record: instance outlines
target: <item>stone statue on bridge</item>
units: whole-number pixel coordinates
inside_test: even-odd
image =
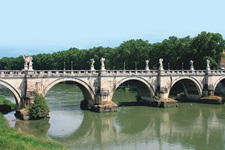
[[[163,67],[163,59],[161,57],[159,60],[159,70],[164,70]]]
[[[206,70],[210,70],[210,60],[208,60],[206,61],[207,67],[206,65]]]
[[[194,70],[193,62],[195,61],[191,60],[190,61],[190,70],[194,71],[192,70]]]
[[[145,70],[149,70],[149,60],[144,61],[146,62],[146,65]]]
[[[29,56],[23,56],[25,62],[24,65],[24,70],[33,70],[33,61],[32,63],[33,57]]]
[[[94,65],[95,62],[94,59],[90,59],[91,61],[91,70],[95,70]]]
[[[105,63],[104,65],[105,58],[102,57],[100,60],[101,62],[101,70],[105,70]]]

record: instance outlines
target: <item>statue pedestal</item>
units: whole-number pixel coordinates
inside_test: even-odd
[[[91,65],[91,69],[89,70],[94,71],[95,70],[93,65],[92,67]]]
[[[103,67],[102,65],[101,70],[106,70],[104,66]]]

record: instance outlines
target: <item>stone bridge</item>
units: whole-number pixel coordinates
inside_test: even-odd
[[[163,70],[162,61],[160,61],[158,70],[150,70],[148,67],[148,61],[146,61],[146,66],[145,70],[106,70],[103,62],[100,70],[95,70],[93,66],[93,62],[90,70],[33,70],[32,63],[25,64],[24,69],[22,70],[0,70],[0,85],[1,85],[9,89],[15,97],[18,108],[21,108],[24,104],[24,100],[28,99],[32,100],[35,93],[39,93],[45,96],[50,89],[55,85],[59,83],[68,81],[73,82],[81,89],[85,101],[86,101],[91,105],[98,105],[105,101],[112,101],[113,94],[117,88],[127,81],[132,81],[137,88],[142,100],[152,101],[154,96],[157,96],[161,98],[168,98],[171,90],[176,84],[180,83],[183,87],[185,96],[189,99],[196,100],[200,99],[204,95],[213,95],[218,84],[225,78],[225,70],[210,70],[208,62],[205,70],[193,70],[193,64],[191,64],[190,70]]]

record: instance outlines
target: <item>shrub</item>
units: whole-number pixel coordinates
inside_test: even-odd
[[[32,119],[40,119],[48,117],[50,110],[46,102],[45,98],[41,95],[40,94],[36,94],[34,98],[34,102],[30,108],[29,109],[29,114]]]

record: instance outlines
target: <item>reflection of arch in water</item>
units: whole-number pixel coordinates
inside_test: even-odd
[[[202,104],[194,103],[183,103],[178,105],[180,106],[176,108],[176,112],[170,115],[170,119],[175,123],[177,129],[191,128],[195,128],[195,124],[201,120],[198,119],[202,118],[202,109],[198,108],[200,107],[198,106]],[[180,121],[177,121],[178,120]]]
[[[47,92],[55,85],[62,82],[74,82],[80,89],[83,95],[85,101],[86,100],[92,100],[93,102],[94,98],[94,92],[91,87],[81,80],[80,79],[72,78],[61,78],[59,79],[58,79],[49,84],[44,90],[43,96],[44,94],[45,96]]]
[[[170,143],[174,144],[178,142],[182,144],[184,140],[190,143],[193,143],[200,140],[203,142],[203,145],[207,145],[207,136],[204,136],[206,131],[208,131],[208,127],[205,123],[206,119],[208,123],[212,122],[211,118],[205,119],[201,114],[202,109],[198,109],[198,105],[196,103],[195,106],[190,109],[187,106],[185,110],[183,107],[178,107],[178,109],[168,109],[150,108],[155,110],[153,111],[149,111],[149,108],[144,110],[141,106],[135,114],[130,112],[127,106],[123,111],[120,110],[119,114],[94,114],[87,111],[83,111],[84,117],[82,123],[78,129],[72,134],[68,137],[64,137],[60,139],[56,139],[64,143],[69,143],[75,148],[79,149],[80,144],[82,148],[86,147],[95,148],[103,145],[104,149],[110,144],[116,145],[120,145],[127,144],[127,140],[134,145],[137,141],[139,145],[139,143],[145,141],[150,145],[152,140],[159,142],[166,143]],[[219,130],[215,128],[207,134],[211,137],[219,137],[218,141],[219,140],[223,140],[223,132],[217,132],[219,131],[223,131],[224,128],[220,125]],[[147,121],[142,125],[136,128],[134,127],[143,123],[138,119],[144,116],[148,119],[142,119]],[[130,115],[134,120],[131,122],[128,119],[124,121],[123,119]],[[187,110],[193,111],[195,112],[184,120],[185,116],[191,112]],[[133,133],[129,134],[128,129],[133,131]],[[135,124],[130,126],[130,122]],[[215,146],[211,145],[211,147],[217,147]],[[119,115],[123,115],[120,118]],[[202,129],[206,127],[206,130]],[[136,109],[137,107],[133,107]],[[137,123],[133,123],[136,121]]]
[[[15,123],[15,128],[20,132],[26,133],[27,134],[32,135],[36,137],[42,138],[46,138],[46,135],[50,127],[49,120],[47,119],[42,119],[40,120],[27,121],[21,120],[17,120]]]
[[[126,142],[126,136],[123,135],[126,134],[130,134],[126,131],[131,131],[132,136],[139,135],[143,135],[144,139],[149,137],[150,133],[146,132],[151,128],[153,131],[153,126],[154,122],[150,121],[152,120],[148,118],[148,114],[143,116],[147,119],[139,118],[144,114],[139,114],[135,119],[131,111],[128,111],[124,110],[128,113],[122,113],[119,115],[116,113],[111,114],[105,113],[100,114],[98,113],[94,114],[88,111],[82,111],[84,116],[82,122],[77,130],[73,133],[68,136],[61,137],[55,138],[50,135],[51,138],[58,140],[63,143],[74,143],[76,146],[80,144],[85,144],[89,145],[93,144],[102,145],[113,142]],[[134,118],[132,122],[132,123],[127,119],[127,120],[123,118],[127,118],[127,115],[129,115]],[[143,110],[140,106],[139,110]]]
[[[128,109],[126,109],[120,110],[119,115],[115,118],[114,119],[114,124],[117,129],[120,133],[128,134],[132,134],[132,135],[140,133],[144,131],[148,126],[153,126],[151,125],[154,119],[154,117],[149,117],[149,114],[146,114],[146,109],[143,109],[144,106],[140,107],[131,107]],[[148,108],[151,109],[155,109],[153,108]]]
[[[154,90],[152,86],[152,85],[149,84],[149,82],[142,78],[136,77],[128,77],[130,78],[125,78],[121,80],[114,86],[112,94],[114,94],[114,93],[119,86],[126,82],[128,82],[128,81],[133,83],[138,90],[138,91],[140,94],[142,99],[150,100],[154,95]]]
[[[74,127],[77,128],[74,132],[66,136],[56,137],[55,137],[51,135],[48,135],[53,139],[54,139],[67,142],[69,140],[76,141],[80,139],[85,139],[89,137],[87,136],[89,136],[91,132],[95,131],[94,119],[95,121],[96,119],[97,118],[93,118],[89,111],[82,111],[83,117],[81,124],[80,123],[79,127]]]
[[[0,80],[0,85],[1,85],[5,87],[9,90],[11,91],[15,98],[17,107],[20,107],[21,105],[21,97],[19,93],[13,86],[6,82],[2,80]]]
[[[49,121],[51,125],[51,127],[48,131],[48,135],[57,139],[58,138],[68,137],[72,135],[80,126],[83,120],[83,115],[82,111],[79,110],[78,106],[76,106],[73,108],[70,109],[76,109],[76,111],[64,110],[63,111],[59,110],[60,111],[56,110],[51,115],[51,111],[50,114],[51,117],[50,117]]]
[[[174,81],[171,86],[169,93],[169,96],[176,94],[180,94],[182,91],[184,95],[181,98],[184,100],[192,101],[193,100],[199,100],[201,98],[202,88],[199,82],[193,78],[181,77],[183,78],[180,78]]]

